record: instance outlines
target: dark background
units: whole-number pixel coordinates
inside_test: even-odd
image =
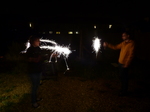
[[[27,41],[29,35],[39,32],[47,31],[51,29],[55,31],[60,30],[66,31],[70,30],[77,30],[82,31],[82,38],[84,39],[83,43],[85,47],[91,46],[91,42],[92,38],[96,32],[103,40],[103,41],[107,41],[117,45],[121,40],[121,32],[127,30],[131,30],[134,36],[139,43],[143,40],[143,44],[145,45],[144,41],[148,39],[149,35],[145,34],[145,32],[149,32],[150,27],[149,22],[149,7],[147,2],[143,1],[134,1],[136,0],[124,1],[124,2],[119,0],[113,1],[114,0],[108,1],[76,1],[54,1],[44,2],[46,1],[32,2],[34,1],[26,2],[21,1],[3,2],[1,5],[1,39],[0,43],[1,47],[1,55],[5,54],[7,50],[7,46],[9,46],[13,41],[23,43]],[[79,47],[80,35],[70,37],[65,34],[60,36],[50,36],[55,40],[61,43],[67,44],[72,41],[73,48]],[[110,25],[108,24],[113,24],[114,29],[110,31],[106,26]],[[95,23],[99,27],[95,32],[92,28]],[[35,26],[33,29],[29,28],[29,22],[32,22]],[[144,37],[137,37],[140,35],[147,35]],[[141,46],[138,47],[141,48]]]

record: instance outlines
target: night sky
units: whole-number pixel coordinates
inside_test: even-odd
[[[4,29],[1,34],[5,34],[0,37],[4,37],[6,33],[3,33],[5,29],[6,32],[8,28],[9,29],[13,28],[14,26],[19,25],[26,23],[28,25],[29,22],[38,23],[93,23],[103,23],[111,21],[115,23],[127,24],[130,23],[138,21],[146,17],[150,17],[149,12],[149,7],[147,2],[134,0],[126,1],[123,2],[119,0],[99,1],[81,1],[77,0],[69,1],[62,1],[54,0],[56,1],[46,2],[42,1],[36,2],[31,2],[33,1],[27,2],[22,2],[24,1],[18,2],[14,1],[10,2],[3,2],[1,5],[1,29]]]
[[[77,0],[71,1],[59,1],[55,0],[57,1],[46,2],[40,1],[42,2],[21,2],[19,3],[14,1],[11,3],[5,3],[1,10],[2,12],[2,17],[4,20],[13,21],[26,21],[47,22],[58,22],[62,23],[67,22],[90,22],[94,21],[95,22],[99,22],[99,21],[107,18],[115,21],[124,22],[136,21],[144,17],[150,16],[149,15],[149,8],[148,3],[147,3],[143,1],[132,0],[123,2],[119,0],[103,1],[81,1]]]
[[[48,2],[43,1],[35,2],[29,1],[31,2],[25,2],[21,1],[21,2],[16,1],[8,2],[8,1],[1,3],[1,8],[0,6],[1,14],[1,39],[4,41],[1,41],[1,45],[5,45],[7,42],[9,45],[8,41],[8,37],[11,41],[15,39],[16,35],[14,33],[14,37],[10,32],[9,34],[8,30],[14,30],[17,25],[22,28],[28,27],[29,22],[44,24],[47,23],[84,23],[88,24],[90,23],[95,24],[100,23],[104,24],[108,22],[112,22],[122,24],[128,24],[139,21],[146,17],[150,17],[149,12],[149,8],[148,3],[143,1],[131,0],[122,2],[121,0],[117,0],[101,1],[100,0],[96,1],[83,1],[79,0],[65,1],[60,1],[57,0]],[[23,26],[26,24],[28,26]],[[23,36],[26,37],[26,35]]]

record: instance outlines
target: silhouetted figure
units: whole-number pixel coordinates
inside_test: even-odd
[[[27,49],[28,65],[28,70],[32,85],[31,96],[31,100],[32,100],[31,102],[33,107],[35,108],[39,107],[39,104],[36,102],[42,99],[39,98],[38,100],[37,95],[37,91],[40,84],[40,82],[42,74],[42,65],[41,54],[41,50],[39,46],[40,42],[39,37],[35,36],[31,36],[30,38],[30,42],[31,46]]]

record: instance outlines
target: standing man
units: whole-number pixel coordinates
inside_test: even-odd
[[[116,50],[120,49],[120,51],[121,49],[119,58],[118,62],[119,61],[121,80],[121,91],[119,95],[119,96],[123,96],[127,95],[128,85],[128,73],[129,67],[134,56],[134,52],[135,44],[133,40],[131,40],[129,32],[124,32],[122,35],[123,42],[119,43],[121,44],[116,45],[112,45],[106,42],[104,42],[103,46],[106,47]]]
[[[37,94],[38,88],[40,84],[40,80],[42,75],[42,63],[41,50],[39,46],[40,44],[40,38],[37,36],[31,36],[30,38],[30,42],[31,46],[27,49],[28,65],[28,70],[32,85],[31,96],[31,101],[32,105],[34,108],[38,108],[39,106],[39,104],[37,102],[42,100],[42,98],[37,98]]]

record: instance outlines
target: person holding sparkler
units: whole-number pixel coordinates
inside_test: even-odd
[[[29,41],[31,46],[27,49],[28,64],[28,68],[29,76],[31,80],[32,85],[31,96],[31,100],[32,100],[31,102],[33,107],[35,108],[39,107],[39,104],[36,102],[42,100],[41,98],[37,98],[37,91],[40,84],[41,77],[42,73],[42,61],[41,54],[41,50],[39,46],[40,45],[40,41],[38,37],[36,36],[31,36]]]
[[[129,32],[124,32],[122,35],[123,42],[119,43],[121,44],[116,45],[112,45],[106,42],[103,43],[103,46],[106,47],[116,50],[118,49],[122,50],[120,52],[119,61],[118,59],[120,67],[121,83],[122,84],[121,87],[121,91],[119,95],[119,96],[123,96],[127,95],[128,85],[128,73],[129,67],[132,61],[134,56],[135,43],[132,39],[131,41],[130,34]]]

